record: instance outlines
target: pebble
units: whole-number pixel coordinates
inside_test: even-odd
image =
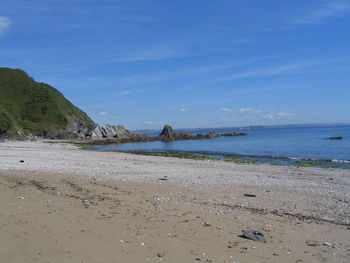
[[[160,257],[164,257],[166,255],[162,252],[158,252],[157,256]]]
[[[320,246],[320,243],[317,241],[312,240],[309,240],[305,241],[306,245],[311,246]]]
[[[245,229],[246,230],[242,230],[243,236],[244,237],[248,239],[250,239],[258,242],[262,242],[266,243],[266,241],[264,235],[260,232],[255,230]]]
[[[20,200],[24,200],[24,197],[20,196],[22,197],[19,197]]]
[[[323,245],[326,246],[331,246],[331,244],[327,242],[323,242]]]
[[[244,194],[244,196],[249,197],[256,197],[256,195],[254,194]]]

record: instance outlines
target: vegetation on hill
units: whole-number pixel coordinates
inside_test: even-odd
[[[72,127],[77,121],[82,123],[87,126],[94,125],[94,122],[89,118],[87,114],[75,106],[70,102],[56,89],[44,83],[40,83],[36,82],[23,71],[19,69],[0,68],[0,135],[5,135],[10,136],[16,134],[18,131],[26,135],[31,134],[43,135],[50,131],[57,130],[63,130]]]

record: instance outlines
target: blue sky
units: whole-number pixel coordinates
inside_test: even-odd
[[[216,0],[131,0],[127,1],[111,0],[1,0],[0,5],[0,66],[25,69],[36,81],[45,82],[57,88],[70,100],[85,111],[98,123],[121,124],[130,129],[159,128],[168,123],[177,128],[202,127],[220,127],[298,123],[327,123],[350,122],[350,0],[297,0],[291,1],[269,0]]]

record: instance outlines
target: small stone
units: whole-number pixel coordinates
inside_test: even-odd
[[[161,178],[157,178],[159,179],[157,180],[166,181],[169,179],[165,177]]]
[[[23,163],[24,163],[24,160],[21,160],[18,162]]]
[[[158,252],[157,255],[159,257],[164,257],[166,255],[162,252]]]
[[[254,194],[244,194],[244,196],[249,197],[256,197],[256,195]]]
[[[24,197],[20,196],[19,198],[20,200],[24,200]]]
[[[243,235],[242,236],[248,239],[250,239],[254,241],[261,242],[262,242],[266,243],[266,240],[264,236],[261,232],[255,230],[245,229],[246,230],[242,230]]]
[[[323,242],[323,245],[326,246],[331,246],[331,244],[327,242]]]
[[[309,246],[320,246],[320,242],[311,240],[308,240],[304,242]]]

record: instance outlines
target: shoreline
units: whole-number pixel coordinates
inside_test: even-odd
[[[345,169],[350,169],[350,160],[322,159],[306,157],[271,156],[259,155],[247,155],[231,153],[226,153],[202,151],[183,151],[177,150],[159,151],[149,150],[151,151],[133,150],[116,150],[100,149],[96,147],[103,147],[109,145],[91,145],[87,143],[78,144],[72,143],[83,150],[92,150],[106,152],[114,152],[134,154],[138,155],[170,157],[192,159],[196,159],[224,161],[229,161],[239,163],[264,164],[287,166],[310,167]]]
[[[1,234],[4,238],[1,244],[0,257],[8,262],[28,261],[39,262],[75,262],[79,259],[84,262],[157,262],[161,260],[167,262],[345,262],[350,260],[349,232],[350,218],[350,192],[350,171],[337,169],[283,167],[261,164],[240,164],[207,160],[198,160],[158,157],[109,152],[83,151],[69,144],[34,142],[6,142],[0,144],[0,184],[2,196],[0,224]],[[241,238],[241,230],[251,227],[264,233],[268,242],[264,244]],[[160,258],[156,255],[161,252],[166,255]]]

